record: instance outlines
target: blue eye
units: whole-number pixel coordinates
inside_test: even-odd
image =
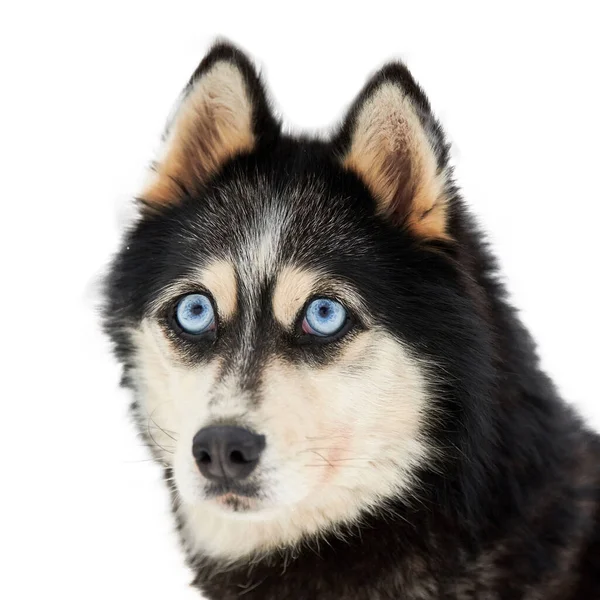
[[[334,300],[326,298],[319,298],[312,301],[307,307],[302,325],[302,329],[304,333],[323,337],[331,336],[339,332],[345,325],[348,317],[346,309],[338,302]]]
[[[176,312],[176,320],[180,327],[187,333],[193,335],[198,335],[215,329],[215,313],[211,301],[207,296],[200,294],[189,294],[181,299],[177,305]]]

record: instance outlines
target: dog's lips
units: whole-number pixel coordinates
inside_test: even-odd
[[[242,512],[256,509],[256,499],[248,496],[241,495],[231,492],[227,492],[214,497],[214,501],[221,506],[235,512]]]
[[[250,499],[246,496],[243,496],[232,492],[228,492],[216,497],[215,499],[219,502],[223,502],[225,503],[232,500],[243,500],[245,501]]]

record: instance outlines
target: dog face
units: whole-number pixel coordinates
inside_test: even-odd
[[[441,358],[463,348],[485,355],[459,274],[444,250],[452,244],[449,222],[451,196],[445,145],[424,97],[404,67],[392,64],[376,75],[359,96],[339,133],[329,141],[295,139],[281,134],[252,66],[242,54],[228,46],[217,46],[203,61],[187,87],[167,133],[164,151],[142,196],[143,212],[113,264],[107,290],[106,324],[125,369],[125,382],[134,390],[136,422],[158,461],[167,466],[187,544],[194,550],[231,559],[285,545],[359,518],[365,511],[381,509],[389,498],[418,496],[420,472],[437,464],[445,446],[437,428],[458,411],[443,404],[454,379],[460,380],[460,364],[445,364]]]

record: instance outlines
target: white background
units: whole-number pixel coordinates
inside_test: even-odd
[[[566,397],[600,428],[598,280],[600,91],[598,82],[600,51],[594,2],[536,3],[459,3],[445,4],[363,1],[351,3],[304,2],[267,4],[249,1],[214,9],[218,2],[13,3],[0,14],[0,131],[2,382],[1,392],[0,597],[7,599],[195,598],[177,546],[158,469],[151,464],[126,417],[127,395],[118,389],[118,371],[98,330],[94,306],[97,281],[130,212],[128,208],[175,98],[215,36],[224,35],[248,50],[263,67],[275,102],[291,128],[323,129],[335,123],[371,71],[391,57],[402,57],[425,88],[452,141],[459,182],[498,252],[514,301],[539,342],[544,363]]]

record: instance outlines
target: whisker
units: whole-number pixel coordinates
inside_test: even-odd
[[[355,457],[333,458],[326,459],[320,455],[318,451],[345,451],[345,448],[327,447],[321,448],[312,448],[303,450],[298,452],[298,454],[309,452],[316,454],[325,460],[330,463],[338,462],[359,460],[366,461],[370,461],[373,459],[370,457]]]
[[[152,435],[151,431],[149,427],[147,427],[147,432],[150,438],[155,445],[156,446],[160,448],[164,451],[168,453],[173,454],[173,451],[171,451],[167,449],[157,442],[153,435]]]
[[[338,434],[338,435],[316,436],[305,436],[305,439],[308,440],[315,441],[333,439],[337,439],[339,438],[344,439],[348,437],[346,434]]]
[[[167,430],[162,427],[154,420],[153,416],[156,411],[159,408],[157,407],[148,415],[148,419],[152,421],[153,424],[170,438],[174,441],[177,441],[175,437],[168,432],[170,430]],[[175,433],[173,432],[171,431],[171,433]]]
[[[318,451],[344,451],[345,449],[346,448],[328,447],[314,447],[316,448],[311,448],[303,450],[297,453],[311,452]]]
[[[154,430],[159,431],[168,435],[167,432],[169,430],[165,430],[159,426],[154,425],[152,424],[147,425]],[[167,436],[169,437],[175,442],[177,442],[177,439],[172,437],[173,436]]]
[[[312,452],[318,456],[330,466],[333,467],[333,464],[329,461],[321,454],[318,452],[313,450]]]
[[[357,461],[368,461],[368,462],[372,461],[372,459],[367,457],[351,457],[349,458],[328,459],[330,460],[328,461],[334,463],[338,462]]]
[[[369,467],[361,465],[346,465],[345,468],[366,469],[371,467]],[[302,466],[309,467],[323,467],[326,465],[323,463],[319,463],[317,464],[305,464]],[[334,467],[333,463],[328,465],[332,467],[333,468]]]

